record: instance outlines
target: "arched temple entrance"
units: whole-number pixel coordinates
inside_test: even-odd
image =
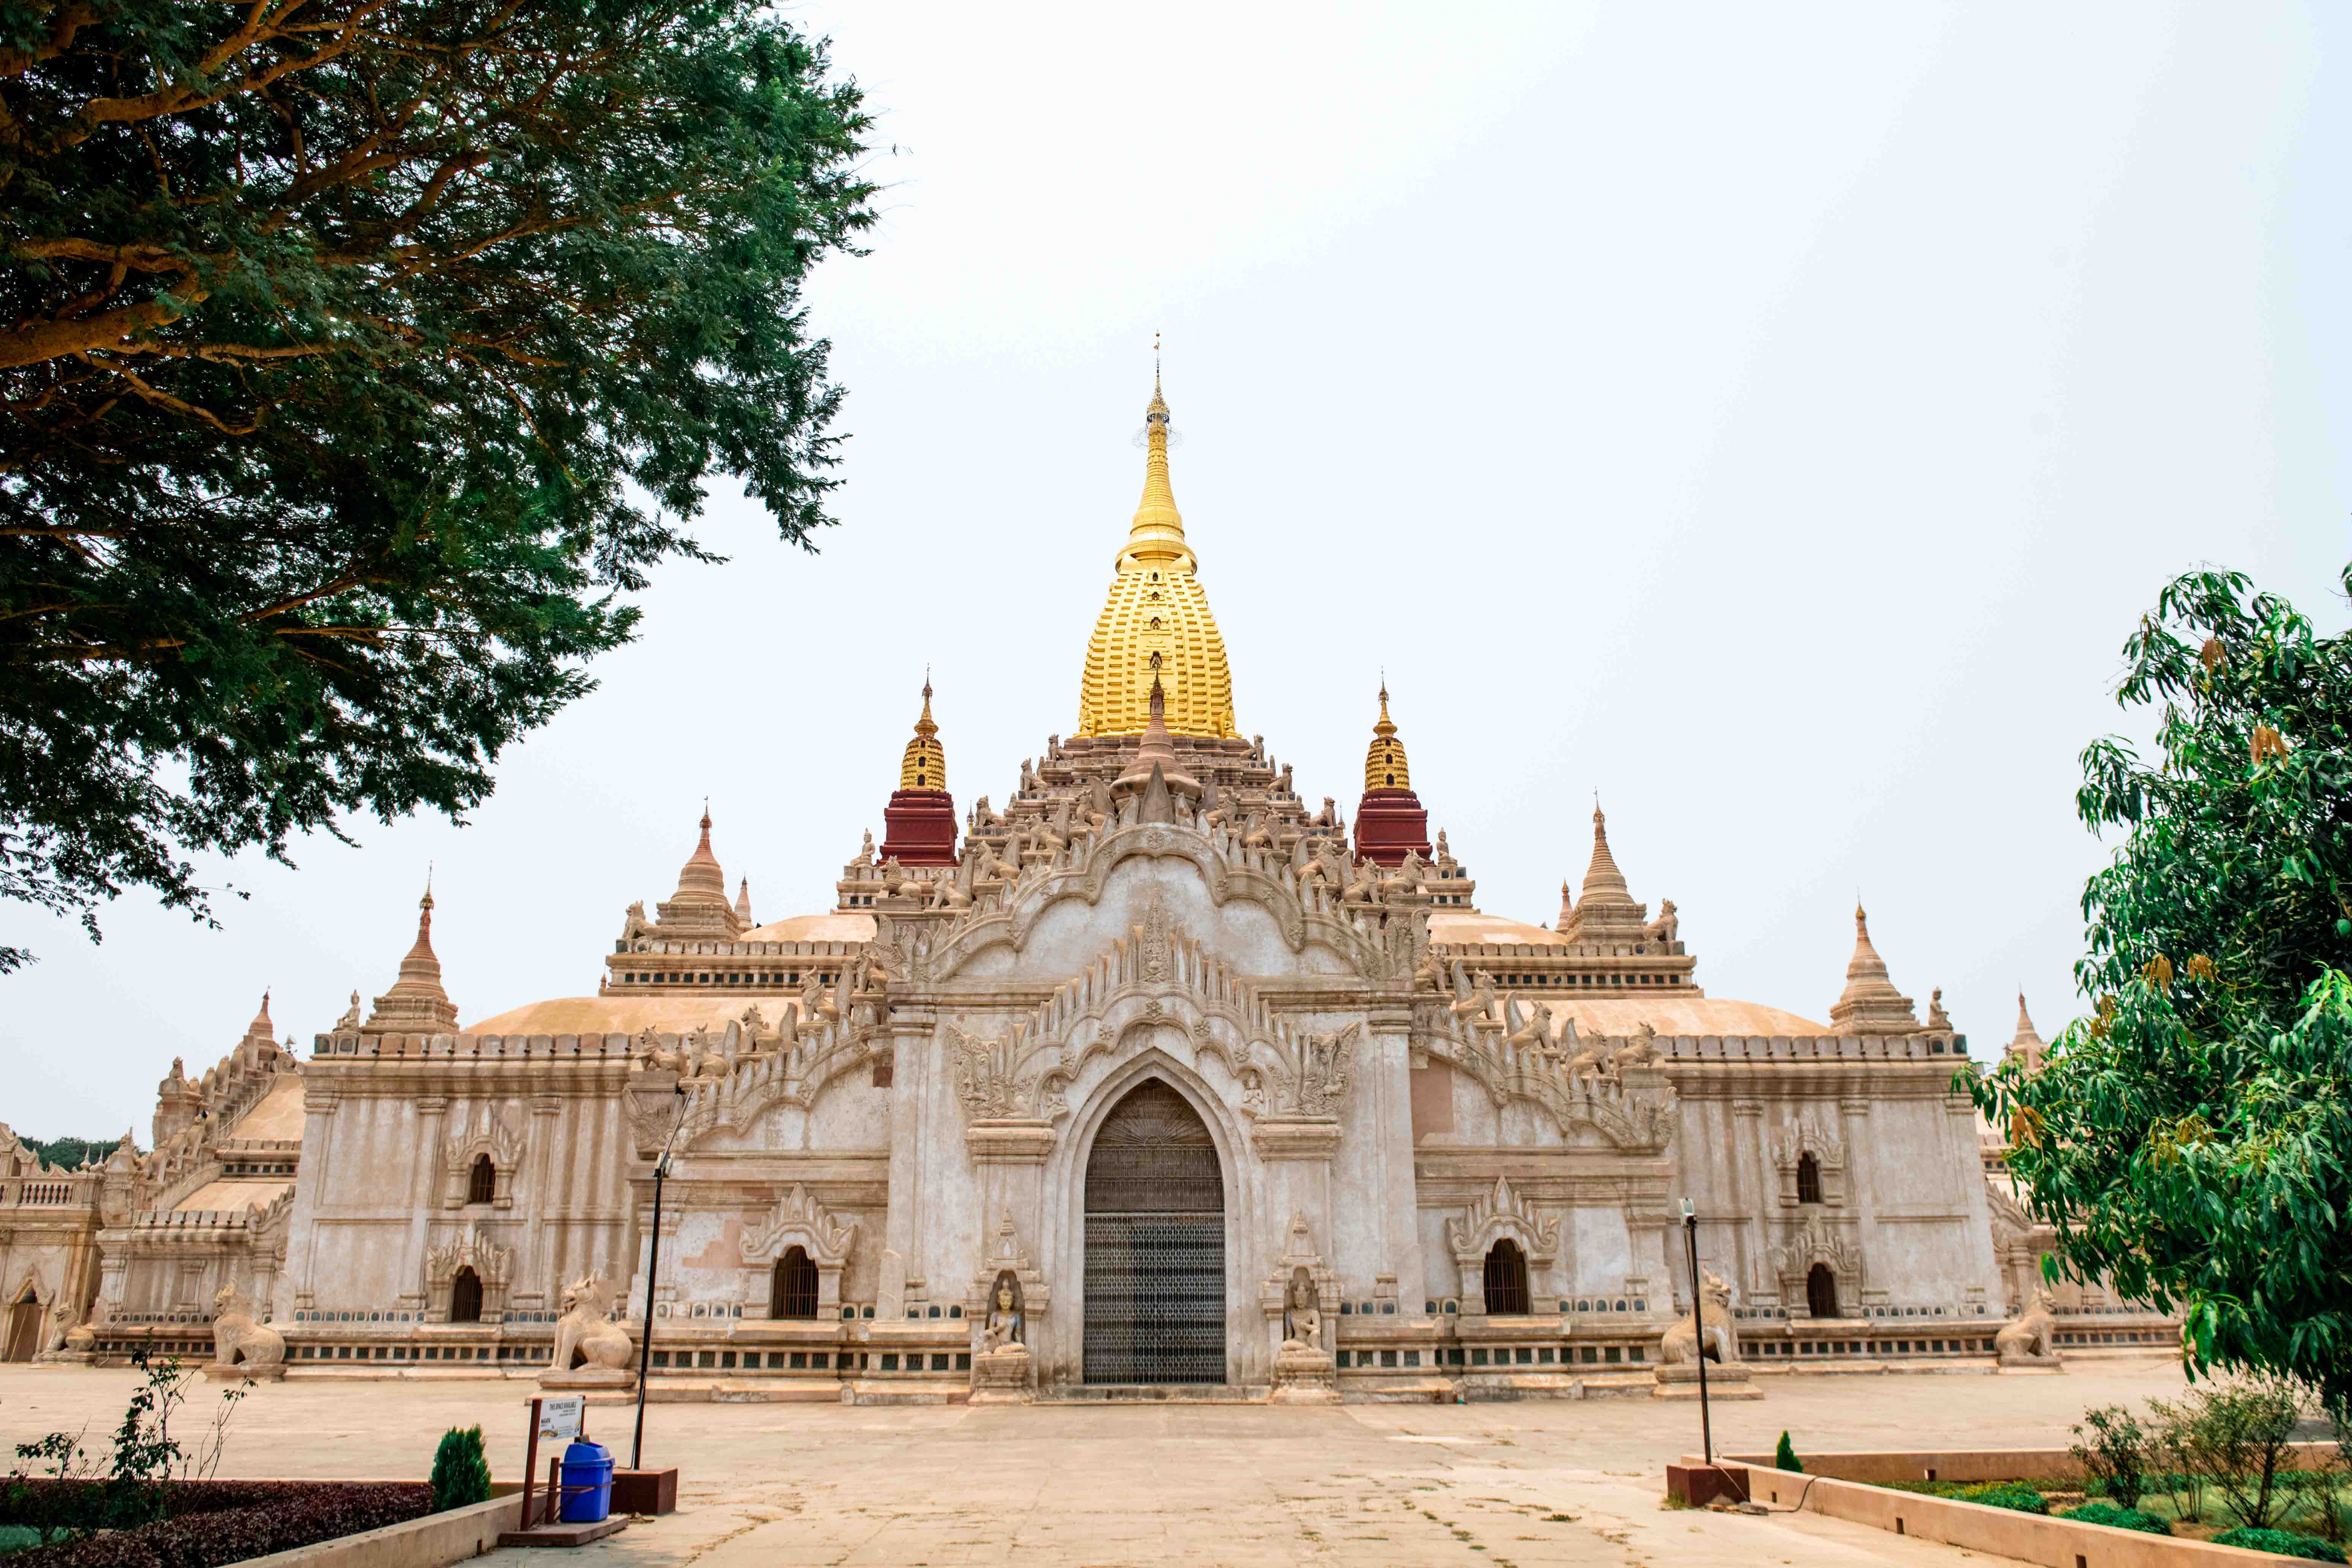
[[[1156,1078],[1140,1083],[1115,1106],[1095,1137],[1086,1169],[1083,1376],[1087,1384],[1222,1384],[1226,1381],[1224,1193],[1216,1145],[1198,1113],[1169,1085]]]

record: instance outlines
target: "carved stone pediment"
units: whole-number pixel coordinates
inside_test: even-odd
[[[1447,1244],[1459,1261],[1482,1260],[1499,1237],[1513,1238],[1533,1267],[1549,1266],[1558,1254],[1560,1225],[1557,1217],[1545,1215],[1513,1188],[1506,1177],[1497,1175],[1494,1187],[1469,1205],[1462,1216],[1446,1221]]]

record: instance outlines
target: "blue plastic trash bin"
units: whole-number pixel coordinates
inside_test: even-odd
[[[561,1472],[563,1493],[559,1518],[564,1523],[591,1523],[604,1521],[609,1515],[614,1463],[608,1450],[599,1444],[574,1440],[564,1451]]]

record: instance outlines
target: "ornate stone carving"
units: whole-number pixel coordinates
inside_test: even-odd
[[[1021,1044],[1018,1030],[1010,1039],[978,1038],[950,1022],[940,1026],[954,1063],[956,1093],[972,1120],[1006,1120],[1018,1117],[1033,1108],[1037,1074],[1019,1075]]]
[[[743,1246],[742,1256],[747,1264],[771,1265],[790,1245],[800,1244],[821,1272],[829,1268],[836,1270],[846,1264],[858,1227],[857,1220],[839,1218],[824,1208],[803,1184],[795,1184],[772,1212],[767,1224]]]
[[[1459,1271],[1459,1294],[1465,1311],[1484,1312],[1484,1270],[1486,1255],[1499,1239],[1510,1237],[1525,1256],[1531,1274],[1550,1266],[1557,1256],[1560,1228],[1557,1217],[1547,1217],[1512,1188],[1507,1178],[1497,1175],[1494,1187],[1468,1205],[1463,1215],[1446,1221],[1446,1237]]]
[[[501,1321],[515,1249],[510,1246],[499,1246],[487,1231],[476,1227],[457,1233],[441,1245],[428,1249],[425,1258],[428,1321],[448,1321],[450,1290],[459,1269],[471,1268],[481,1287],[481,1321],[495,1322]]]
[[[569,1284],[562,1294],[563,1313],[557,1322],[550,1366],[538,1378],[541,1387],[556,1390],[634,1387],[636,1374],[632,1364],[634,1345],[626,1327],[611,1321],[614,1291],[600,1273],[593,1272]]]
[[[467,1125],[450,1137],[444,1146],[445,1207],[464,1207],[468,1200],[472,1172],[477,1159],[489,1157],[494,1173],[493,1205],[504,1209],[512,1205],[512,1182],[525,1146],[524,1135],[509,1125],[497,1109],[488,1102],[477,1102]]]
[[[208,1377],[222,1381],[251,1378],[267,1381],[281,1380],[284,1374],[285,1342],[277,1331],[255,1321],[252,1305],[235,1286],[224,1286],[215,1296],[213,1331],[215,1342],[214,1362],[205,1368]]]

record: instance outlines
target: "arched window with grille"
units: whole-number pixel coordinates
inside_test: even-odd
[[[1840,1316],[1836,1285],[1832,1271],[1827,1264],[1816,1263],[1811,1268],[1807,1277],[1807,1298],[1809,1310],[1812,1318],[1819,1320],[1834,1320]]]
[[[450,1322],[478,1322],[481,1321],[483,1306],[483,1287],[479,1277],[469,1265],[459,1268],[452,1280],[448,1318]]]
[[[1531,1311],[1528,1269],[1525,1256],[1514,1241],[1507,1237],[1497,1239],[1485,1259],[1485,1293],[1486,1311],[1491,1315],[1528,1315]]]
[[[813,1320],[817,1316],[818,1270],[802,1246],[792,1246],[775,1264],[772,1279],[771,1318],[785,1320]]]
[[[494,1201],[496,1194],[496,1169],[490,1155],[485,1153],[478,1156],[471,1166],[467,1200],[468,1204],[485,1204]]]
[[[1801,1154],[1797,1163],[1796,1174],[1798,1200],[1800,1204],[1817,1205],[1822,1202],[1822,1197],[1819,1163],[1813,1153],[1808,1152]]]

